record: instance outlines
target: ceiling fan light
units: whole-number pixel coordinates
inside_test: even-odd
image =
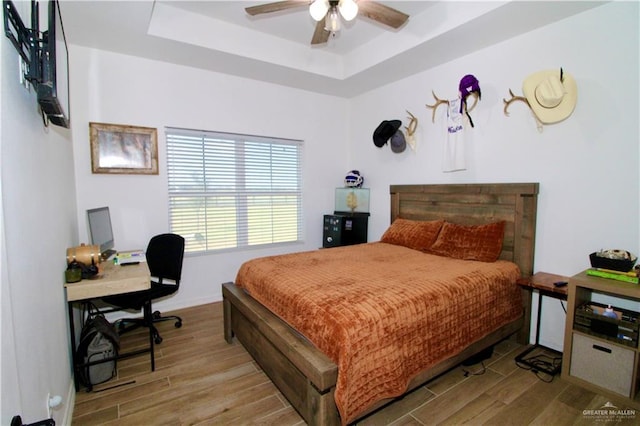
[[[358,11],[358,7],[357,3],[353,0],[340,0],[338,7],[341,15],[346,21],[350,21],[354,19],[357,15]]]
[[[336,32],[340,30],[340,18],[337,9],[333,6],[326,16],[325,23],[325,29],[330,32]]]
[[[324,18],[327,13],[329,9],[329,0],[316,0],[311,3],[309,10],[310,14],[315,21],[320,21]]]

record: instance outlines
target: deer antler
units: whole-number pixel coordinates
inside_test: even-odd
[[[434,92],[432,90],[432,94],[436,101],[437,102],[433,105],[426,104],[426,107],[431,109],[433,110],[432,115],[432,122],[435,122],[435,114],[436,110],[439,105],[444,104],[449,105],[449,101],[447,100],[440,99],[436,96]]]
[[[511,96],[511,99],[507,101],[507,100],[503,98],[503,101],[505,105],[503,110],[505,115],[509,116],[507,109],[510,104],[515,101],[521,101],[525,102],[532,112],[533,115],[536,122],[536,126],[539,132],[543,132],[543,123],[539,120],[526,97],[522,96],[515,96],[511,89],[508,90]]]
[[[411,113],[407,109],[406,111],[409,117],[408,117],[410,121],[408,125],[409,126],[405,126],[406,135],[406,139],[407,143],[412,149],[414,152],[416,149],[416,143],[415,132],[417,128],[418,123],[418,119]]]
[[[526,97],[522,96],[515,96],[511,89],[509,89],[509,92],[512,98],[507,101],[507,100],[503,98],[504,105],[504,109],[503,109],[505,116],[509,116],[507,109],[510,104],[515,101],[521,101],[525,102],[530,108],[530,105]]]
[[[406,131],[408,136],[413,136],[416,130],[418,122],[418,119],[411,113],[408,110],[406,111],[409,116],[410,121],[408,126],[405,126]]]

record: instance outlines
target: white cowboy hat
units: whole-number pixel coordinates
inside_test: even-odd
[[[523,83],[523,92],[528,101],[531,108],[541,123],[548,124],[559,122],[570,116],[574,109],[577,101],[577,87],[575,79],[569,74],[560,69],[558,70],[550,70],[540,71],[529,76]]]

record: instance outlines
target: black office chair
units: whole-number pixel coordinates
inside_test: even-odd
[[[146,252],[146,260],[151,274],[151,288],[147,290],[105,297],[101,300],[122,309],[128,309],[143,310],[143,318],[124,318],[116,321],[116,328],[120,334],[142,326],[146,326],[152,329],[155,343],[160,344],[163,340],[156,328],[153,324],[160,321],[175,320],[175,328],[182,327],[182,319],[177,316],[161,316],[159,311],[152,312],[152,300],[171,295],[179,289],[185,244],[184,238],[176,234],[167,233],[154,236],[149,242]],[[167,283],[166,280],[170,280],[176,283]]]

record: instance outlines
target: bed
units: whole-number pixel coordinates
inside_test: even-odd
[[[515,279],[532,274],[538,183],[503,184],[395,185],[390,187],[391,223],[399,218],[409,223],[444,223],[462,227],[474,225],[482,229],[487,224],[502,224],[501,244],[495,253],[497,262],[462,261],[470,266],[472,275],[480,277],[477,293],[474,287],[461,293],[454,285],[456,280],[465,285],[467,278],[448,277],[450,259],[388,242],[387,232],[380,242],[257,259],[242,266],[235,283],[223,283],[225,338],[229,343],[236,336],[308,424],[326,425],[350,423],[455,366],[467,358],[514,334],[523,342],[528,339],[530,293],[518,290]],[[484,314],[482,309],[470,315],[475,321],[462,320],[469,308],[456,311],[457,302],[445,308],[454,315],[446,321],[446,332],[465,330],[459,343],[451,344],[438,328],[424,325],[435,323],[433,315],[443,313],[436,309],[445,299],[460,300],[464,298],[480,301],[493,310],[496,296],[491,294],[480,300],[488,282],[499,284],[511,302],[497,302],[503,309],[500,314]],[[360,309],[368,311],[371,305],[376,305],[395,319],[388,324],[367,319],[362,326],[333,329],[335,322],[344,319],[348,325],[362,317]],[[425,303],[415,299],[413,289],[421,286],[416,274],[436,282],[438,291]],[[345,258],[354,256],[360,259],[371,258],[379,260],[380,270],[372,263],[362,271],[353,269],[347,272]],[[371,358],[389,352],[387,346],[395,348],[408,358],[381,358],[385,363],[377,367],[370,363]],[[314,283],[303,264],[311,265],[332,284]],[[286,323],[278,303],[299,309]],[[411,314],[396,314],[399,308],[390,304],[404,297]],[[402,289],[394,280],[410,269],[414,276],[402,276],[402,280],[415,284]],[[348,297],[331,299],[333,288],[352,290]],[[367,341],[374,342],[371,336],[382,336],[382,343],[373,343],[381,350],[368,353]],[[273,295],[259,293],[262,285],[275,287]],[[370,291],[361,286],[356,279],[360,275],[369,282]],[[419,333],[409,328],[408,317],[419,324]],[[395,371],[406,368],[401,378],[394,377]],[[403,259],[411,265],[421,264],[420,268],[402,266]],[[314,291],[320,296],[320,301],[309,299]],[[380,299],[370,298],[370,294],[385,294]],[[330,276],[333,271],[339,272],[338,278]],[[351,350],[345,341],[356,345]],[[283,288],[276,294],[275,286]],[[422,309],[420,303],[431,307]],[[301,283],[309,287],[299,289]]]

